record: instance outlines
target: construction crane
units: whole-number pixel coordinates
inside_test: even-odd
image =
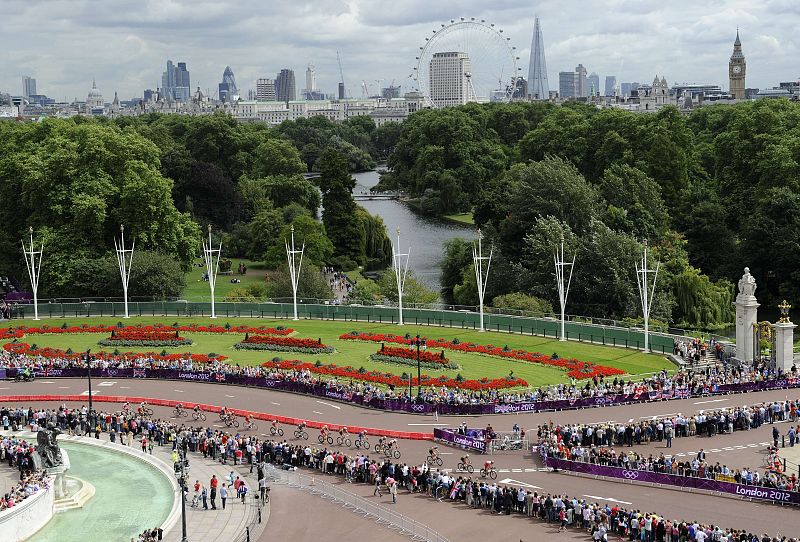
[[[362,80],[362,97],[366,99],[369,95],[369,87],[366,81],[367,80]]]
[[[344,97],[347,97],[348,92],[347,91],[345,84],[342,66],[339,52],[337,49],[336,53],[337,57],[337,61],[340,73],[340,81],[344,90]]]

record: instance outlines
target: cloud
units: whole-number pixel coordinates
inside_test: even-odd
[[[644,0],[543,0],[534,4],[527,0],[498,0],[489,3],[476,0],[271,0],[143,0],[133,3],[116,0],[4,0],[4,31],[0,36],[0,91],[20,94],[22,74],[37,77],[39,91],[60,99],[84,98],[93,78],[109,100],[116,89],[123,99],[141,95],[144,88],[157,88],[167,59],[187,62],[193,85],[214,91],[226,65],[231,65],[243,92],[253,87],[256,77],[273,77],[282,67],[294,68],[300,89],[307,63],[315,63],[320,89],[333,94],[340,77],[335,52],[340,51],[346,83],[352,95],[359,96],[362,79],[375,87],[375,79],[402,84],[407,91],[417,52],[431,31],[459,17],[484,19],[497,25],[516,47],[524,74],[527,68],[534,14],[541,16],[551,85],[558,81],[557,72],[572,69],[579,63],[601,76],[616,75],[619,81],[649,81],[657,72],[672,81],[711,82],[727,87],[727,64],[738,25],[748,63],[748,86],[767,87],[798,76],[793,53],[798,48],[795,26],[800,14],[800,3],[795,0],[715,0],[674,4]]]

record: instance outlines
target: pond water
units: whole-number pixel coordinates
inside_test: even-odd
[[[70,542],[125,541],[129,540],[148,528],[160,526],[171,512],[174,496],[171,484],[159,470],[144,461],[122,453],[116,453],[104,448],[65,442],[59,445],[68,452],[71,466],[67,474],[87,481],[95,487],[96,493],[82,508],[66,511],[55,515],[47,525],[29,540],[33,542]]]
[[[437,291],[441,288],[441,271],[440,266],[445,241],[454,238],[462,238],[471,239],[475,237],[474,228],[444,221],[418,214],[405,204],[395,200],[370,200],[356,202],[370,213],[382,217],[392,242],[396,244],[396,228],[401,229],[401,251],[405,253],[410,244],[410,256],[409,269],[414,271],[418,278],[429,287]],[[376,170],[352,174],[357,183],[354,193],[366,192],[378,183],[379,175]]]

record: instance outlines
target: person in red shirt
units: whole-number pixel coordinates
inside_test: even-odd
[[[211,491],[210,494],[212,509],[216,510],[216,502],[217,488],[219,482],[216,475],[212,475],[210,482]]]

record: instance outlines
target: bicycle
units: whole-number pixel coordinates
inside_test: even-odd
[[[297,430],[297,428],[294,432],[294,438],[298,440],[301,439],[308,440],[309,436],[307,432],[303,430]]]
[[[497,478],[497,473],[496,469],[493,467],[487,471],[485,468],[481,468],[480,473],[481,477],[487,477],[487,476],[493,480]]]
[[[196,421],[206,421],[207,417],[206,414],[201,411],[194,411],[192,414],[193,419]]]
[[[466,464],[459,462],[457,465],[457,470],[460,471],[465,471],[471,474],[472,473],[474,472],[474,466],[468,463]]]
[[[337,441],[337,446],[343,446],[350,447],[351,445],[351,440],[349,437],[345,436],[337,436],[336,442]]]
[[[244,429],[248,430],[257,431],[258,431],[258,426],[255,422],[251,421],[250,421],[245,424]]]
[[[386,448],[384,451],[385,456],[388,458],[400,459],[401,455],[401,453],[398,449],[394,448]]]
[[[383,444],[379,442],[374,447],[374,451],[377,453],[381,453],[383,452],[385,448],[385,444]]]
[[[282,428],[278,427],[272,427],[271,425],[270,430],[270,435],[273,436],[283,436],[284,432]]]
[[[428,465],[433,465],[435,465],[434,464],[441,467],[443,465],[443,461],[440,457],[436,456],[434,456],[428,455],[426,461]]]
[[[225,417],[227,418],[223,421],[227,427],[231,427],[232,426],[239,429],[240,423],[235,417]]]
[[[328,445],[333,445],[333,438],[329,435],[325,436],[321,434],[319,435],[318,436],[318,443],[323,444],[327,441]]]
[[[152,408],[146,407],[139,407],[138,411],[140,415],[147,416],[153,416],[154,412]]]
[[[181,407],[176,407],[173,412],[175,418],[176,417],[181,417],[188,416],[188,413],[186,409]]]
[[[357,449],[359,449],[363,447],[366,451],[370,449],[370,444],[368,440],[366,439],[358,439],[354,442],[356,450]]]
[[[449,489],[447,486],[441,485],[436,488],[436,489],[434,497],[440,502],[445,498],[449,496]]]

